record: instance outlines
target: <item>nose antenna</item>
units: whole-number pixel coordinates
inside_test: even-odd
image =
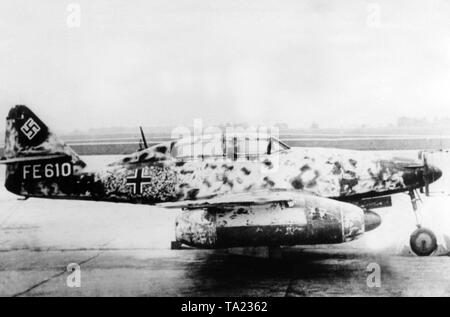
[[[147,149],[148,147],[147,141],[144,133],[143,130],[142,126],[140,126],[141,139],[139,143],[139,146],[140,150]]]

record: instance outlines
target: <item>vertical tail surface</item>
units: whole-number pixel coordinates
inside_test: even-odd
[[[75,171],[83,169],[86,165],[70,147],[56,137],[42,120],[39,119],[30,109],[23,105],[17,105],[11,109],[6,120],[5,146],[4,153],[6,160],[0,162],[7,165],[6,172],[5,185],[8,190],[17,194],[24,194],[32,192],[41,187],[43,182],[53,182],[69,173],[70,170],[70,176]],[[62,173],[61,168],[65,168],[65,173]]]

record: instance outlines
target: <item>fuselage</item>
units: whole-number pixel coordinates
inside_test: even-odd
[[[171,154],[172,143],[160,145],[129,155],[119,161],[94,171],[88,166],[80,166],[66,158],[27,162],[20,162],[8,165],[9,176],[5,185],[10,191],[23,196],[49,198],[80,199],[150,204],[183,200],[192,200],[230,193],[240,193],[263,189],[272,189],[300,191],[323,197],[350,201],[359,197],[387,195],[424,186],[426,181],[432,182],[438,179],[442,174],[438,168],[431,166],[425,169],[418,160],[409,159],[368,152],[326,148],[299,148],[283,149],[275,153],[255,157],[245,156],[206,156],[191,158],[178,158]]]

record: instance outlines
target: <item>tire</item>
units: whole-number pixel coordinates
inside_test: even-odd
[[[424,228],[419,228],[412,233],[410,237],[410,245],[411,249],[416,255],[421,256],[428,256],[432,254],[437,248],[437,240],[435,234],[431,230]]]

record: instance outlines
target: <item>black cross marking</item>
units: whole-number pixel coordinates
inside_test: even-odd
[[[139,168],[135,170],[133,174],[128,176],[127,179],[127,185],[133,186],[132,187],[133,194],[137,195],[141,195],[143,191],[143,185],[148,184],[150,183],[151,179],[152,178],[143,176],[143,168]]]

